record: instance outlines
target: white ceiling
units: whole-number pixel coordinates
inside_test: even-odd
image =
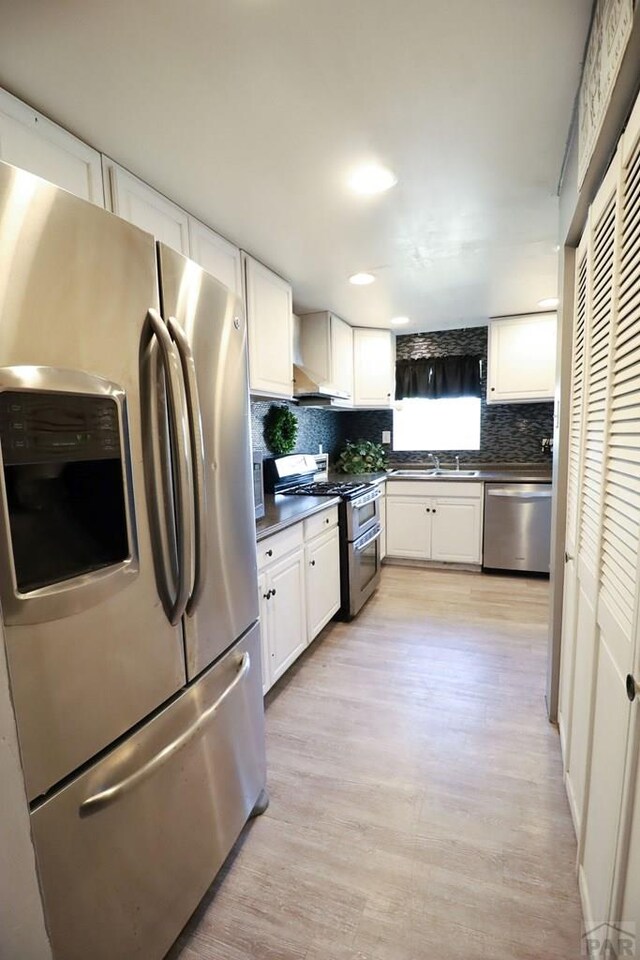
[[[102,3],[83,0],[0,0],[0,84],[113,157],[292,281],[296,310],[331,309],[357,325],[386,325],[392,315],[410,315],[413,329],[435,329],[486,322],[488,316],[529,311],[556,290],[557,187],[590,14],[591,0],[123,0]],[[390,166],[399,184],[381,197],[351,195],[344,183],[354,166],[372,159]],[[363,269],[377,274],[378,282],[364,289],[350,286],[347,276]]]

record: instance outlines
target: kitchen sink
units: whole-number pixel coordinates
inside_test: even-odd
[[[390,477],[402,479],[422,479],[438,477],[474,477],[478,475],[479,470],[458,470],[455,468],[433,468],[426,470],[415,469],[411,470],[395,469],[390,471],[388,475]]]

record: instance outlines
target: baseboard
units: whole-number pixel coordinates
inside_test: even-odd
[[[565,772],[564,777],[564,781],[565,789],[568,801],[576,838],[579,844],[581,824],[581,819],[579,815],[575,798],[571,783],[569,777],[568,772]]]
[[[401,566],[425,569],[432,569],[451,570],[461,572],[481,573],[482,569],[480,564],[457,563],[425,560],[408,558],[390,557],[386,556],[383,562],[383,566]]]

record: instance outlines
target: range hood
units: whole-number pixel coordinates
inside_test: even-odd
[[[298,401],[300,406],[346,409],[352,406],[352,399],[345,393],[341,394],[330,384],[318,382],[312,371],[308,370],[300,365],[294,365],[294,399]]]

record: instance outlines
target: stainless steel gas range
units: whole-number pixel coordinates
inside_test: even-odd
[[[341,606],[338,617],[344,620],[352,620],[379,585],[381,565],[380,554],[380,500],[382,493],[379,487],[370,483],[355,481],[314,481],[317,470],[316,458],[309,455],[291,455],[265,461],[265,487],[267,492],[284,495],[340,497],[339,517],[341,572]]]

